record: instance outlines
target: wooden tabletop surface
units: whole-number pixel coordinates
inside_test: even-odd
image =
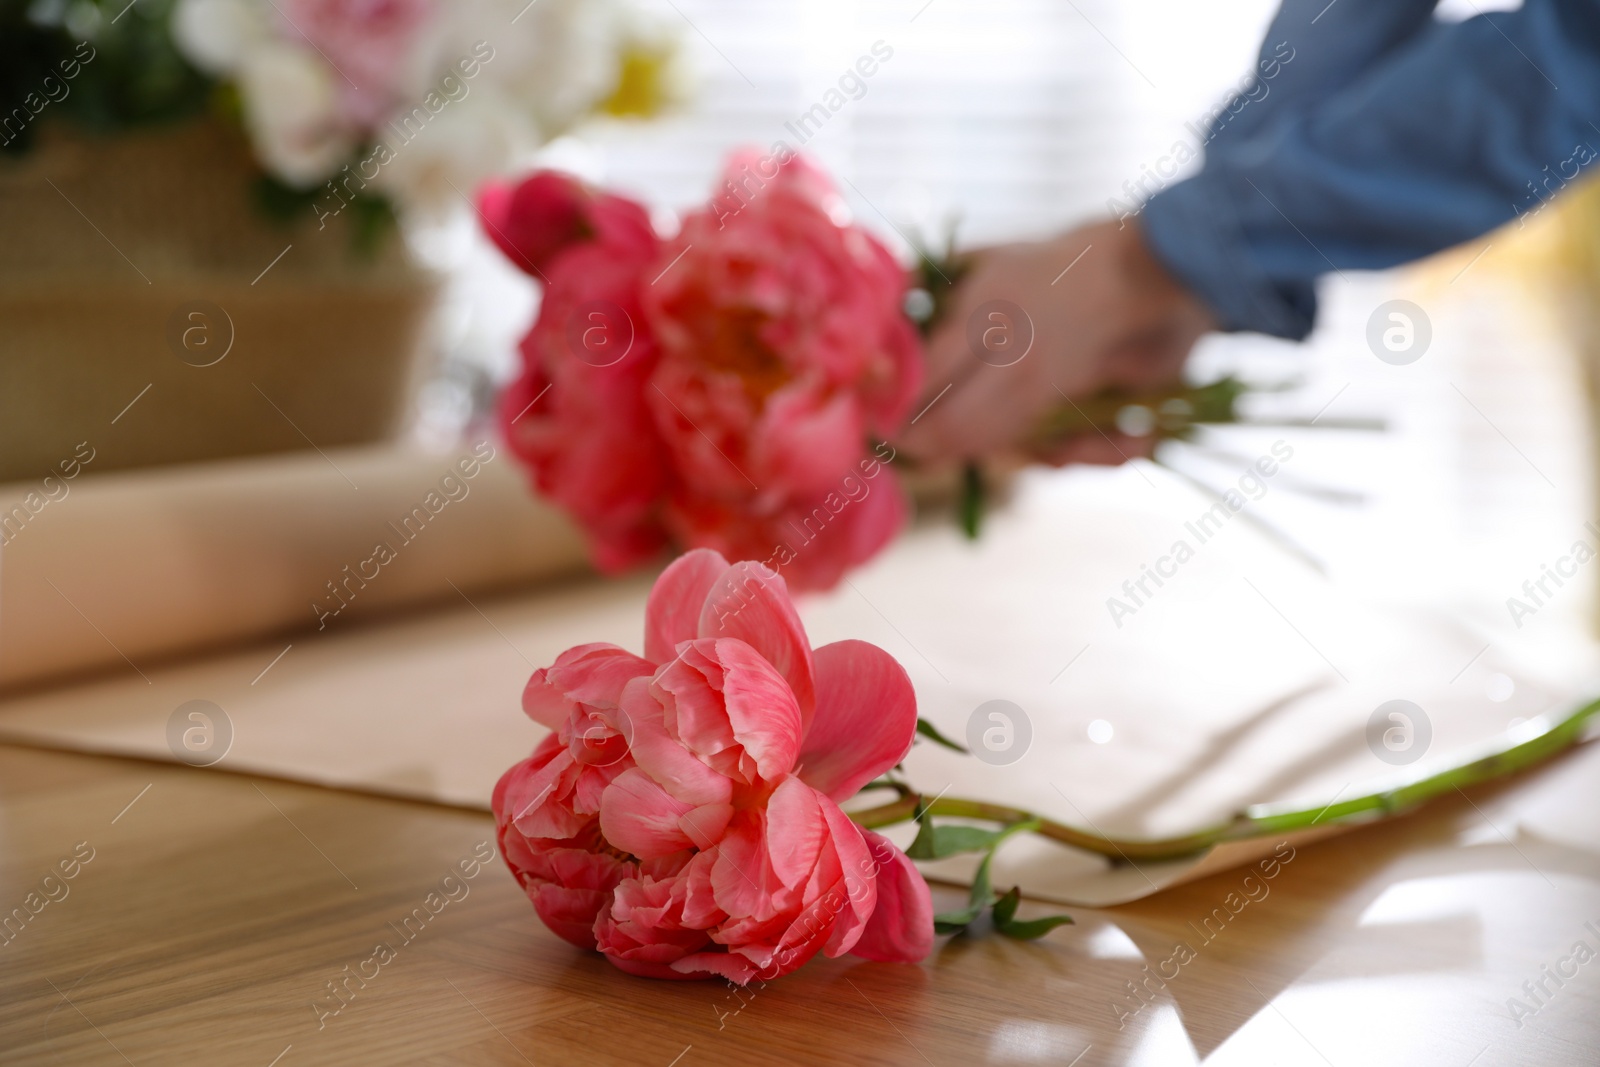
[[[708,1064],[1159,1064],[1467,1065],[1600,1063],[1600,962],[1573,951],[1578,941],[1600,950],[1600,856],[1504,834],[1501,814],[1527,781],[1477,791],[1383,824],[1299,848],[1272,880],[1243,885],[1244,871],[1226,873],[1112,910],[1076,910],[1077,922],[1029,945],[990,935],[943,939],[921,967],[821,959],[759,990],[633,979],[547,934],[496,857],[404,941],[394,928],[435,890],[441,877],[494,839],[489,816],[180,766],[0,747],[0,914],[0,1063],[114,1065],[559,1064],[697,1067]],[[333,998],[327,985],[370,957],[380,940],[398,947],[372,978]]]

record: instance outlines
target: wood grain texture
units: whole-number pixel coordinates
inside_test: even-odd
[[[13,920],[0,951],[0,1063],[89,1065],[560,1064],[696,1067],[707,1064],[1263,1064],[1404,1065],[1589,1064],[1600,1062],[1600,959],[1579,965],[1518,1025],[1507,1006],[1583,941],[1600,948],[1600,856],[1500,832],[1525,780],[1441,802],[1415,815],[1301,848],[1268,879],[1234,870],[1115,910],[1077,912],[1077,922],[1032,945],[991,936],[944,939],[921,967],[822,959],[767,987],[735,993],[721,983],[657,983],[628,977],[546,933],[496,858],[405,943],[390,925],[420,907],[447,871],[493,836],[489,818],[467,812],[175,766],[0,747],[0,916],[55,895],[26,921]],[[369,982],[350,985],[338,1015],[321,1015],[313,1003],[335,1004],[325,984],[369,956],[381,940],[398,946]],[[56,866],[84,841],[94,856],[67,881]]]

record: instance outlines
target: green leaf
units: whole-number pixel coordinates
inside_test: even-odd
[[[976,919],[989,904],[993,897],[989,868],[992,852],[980,864],[969,897],[969,905],[965,908],[957,911],[935,914],[934,919],[936,933],[958,933],[963,931]]]
[[[941,322],[951,302],[951,294],[973,265],[972,258],[954,253],[955,224],[953,219],[943,244],[945,249],[938,253],[919,239],[913,239],[913,247],[917,255],[915,274],[918,288],[926,293],[932,304],[931,313],[915,322],[923,337],[929,337]]]
[[[1006,936],[1022,940],[1034,940],[1062,925],[1075,922],[1070,915],[1056,914],[1033,920],[1016,921],[1015,915],[1020,899],[1020,887],[1015,886],[996,900],[993,906],[993,919],[996,930]]]
[[[964,754],[970,754],[969,750],[965,747],[943,735],[932,723],[919,717],[917,721],[916,733],[942,746]]]
[[[985,504],[985,488],[981,469],[976,462],[968,462],[963,469],[958,508],[961,527],[968,540],[976,540],[979,536]]]
[[[303,214],[308,218],[312,215],[312,205],[321,192],[320,188],[307,191],[295,188],[268,174],[261,174],[254,181],[252,190],[258,210],[272,222],[279,225],[289,225]]]
[[[916,837],[908,849],[907,854],[911,859],[931,860],[962,853],[987,851],[992,848],[1003,832],[959,824],[934,825],[931,820],[923,820]]]
[[[370,261],[380,250],[383,242],[399,230],[393,204],[383,196],[362,190],[347,199],[341,194],[330,202],[337,205],[333,211],[324,208],[322,214],[342,216],[348,230],[352,254],[360,261]],[[325,186],[300,189],[289,185],[270,175],[262,174],[255,180],[253,190],[258,209],[275,225],[289,226],[300,220],[320,219],[317,204],[328,194]]]
[[[1003,935],[1020,940],[1036,940],[1061,925],[1074,924],[1074,919],[1068,914],[1056,914],[1035,920],[1006,923],[996,923],[996,929]]]
[[[381,196],[363,192],[352,201],[351,206],[354,210],[352,221],[352,246],[358,257],[368,259],[375,256],[384,240],[397,231],[397,218],[390,202]]]
[[[919,807],[917,819],[919,825],[917,835],[906,850],[906,855],[912,859],[931,859],[936,857],[933,840],[934,828],[930,820],[923,817],[923,813]]]
[[[967,907],[957,911],[942,913],[934,915],[935,932],[940,934],[961,933],[995,900],[991,880],[990,865],[996,851],[1004,840],[1017,833],[1037,829],[1040,824],[1037,819],[1020,821],[994,833],[988,852],[978,867],[971,890]]]

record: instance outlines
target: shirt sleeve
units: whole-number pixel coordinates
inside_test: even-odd
[[[1517,11],[1485,14],[1451,25],[1418,18],[1415,3],[1355,37],[1327,21],[1347,3],[1349,15],[1363,15],[1367,0],[1336,0],[1320,19],[1306,19],[1298,2],[1291,22],[1275,20],[1273,33],[1284,33],[1297,53],[1253,117],[1248,108],[1213,133],[1202,172],[1155,194],[1143,205],[1143,232],[1154,254],[1207,303],[1227,330],[1250,330],[1299,340],[1309,332],[1316,313],[1315,278],[1331,271],[1387,268],[1471,239],[1519,216],[1531,215],[1600,156],[1600,3],[1595,0],[1529,0]]]
[[[1251,85],[1220,108],[1209,124],[1206,148],[1210,153],[1261,133],[1267,127],[1334,95],[1394,52],[1431,23],[1436,0],[1284,0],[1263,37]]]

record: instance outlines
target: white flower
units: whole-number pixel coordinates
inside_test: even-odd
[[[249,50],[237,75],[245,107],[246,123],[262,163],[271,172],[290,185],[306,189],[327,179],[349,160],[355,144],[339,122],[337,88],[332,71],[314,53],[283,43],[271,43]]]
[[[453,207],[468,207],[482,180],[507,168],[521,151],[538,142],[538,130],[523,110],[497,93],[492,85],[465,83],[472,87],[466,96],[450,101],[423,125],[415,111],[401,127],[391,124],[382,137],[392,154],[381,168],[375,184],[410,209],[426,215],[438,215]]]
[[[619,26],[617,5],[606,0],[539,0],[514,27],[521,33],[507,36],[504,49],[506,63],[487,72],[537,117],[546,138],[555,136],[586,116],[615,86],[618,69]]]
[[[172,35],[180,51],[200,69],[213,75],[229,75],[240,66],[249,50],[269,39],[270,30],[265,10],[253,0],[180,0],[173,13]]]
[[[481,182],[528,158],[539,146],[591,115],[618,89],[624,55],[659,37],[629,0],[453,0],[426,6],[427,26],[394,39],[392,56],[376,41],[348,33],[350,20],[312,0],[177,0],[172,31],[179,49],[202,70],[236,83],[257,157],[267,170],[291,185],[308,188],[338,174],[347,163],[406,209],[434,213],[447,204],[474,195]],[[376,72],[351,60],[382,53]],[[366,143],[382,149],[359,162],[353,153]],[[333,33],[320,50],[311,41]]]

